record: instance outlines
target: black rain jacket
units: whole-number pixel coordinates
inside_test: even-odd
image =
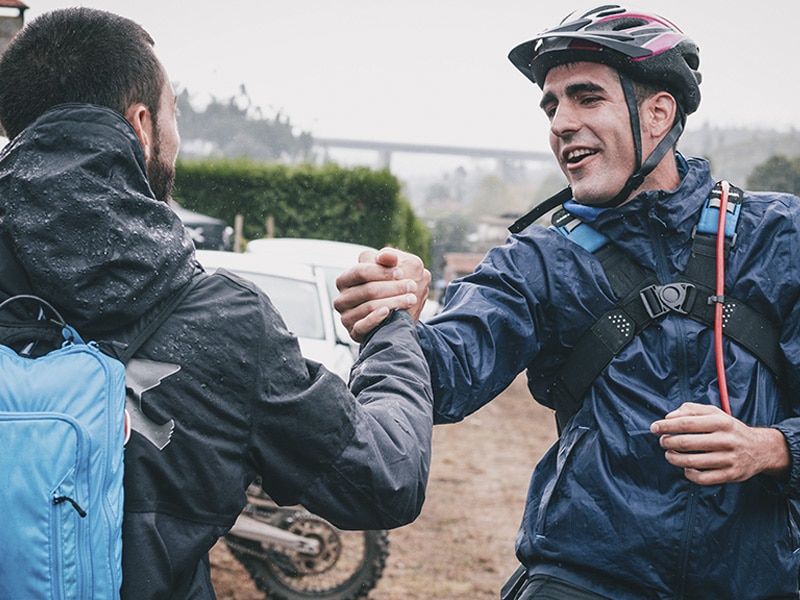
[[[166,204],[154,199],[146,178],[142,148],[129,123],[113,110],[89,105],[61,105],[47,112],[3,149],[0,161],[0,298],[31,292],[52,303],[85,338],[108,344],[126,343],[165,299],[194,278],[194,290],[131,360],[139,365],[178,365],[178,372],[155,368],[152,387],[141,394],[141,411],[155,424],[174,422],[174,433],[164,447],[150,435],[134,430],[125,451],[122,597],[127,599],[214,598],[206,553],[234,522],[245,503],[245,488],[259,474],[266,492],[280,504],[300,503],[341,527],[355,529],[391,528],[411,522],[421,510],[429,467],[432,421],[429,373],[408,314],[396,312],[363,347],[350,386],[318,364],[306,360],[267,296],[251,283],[229,273],[205,274],[194,257],[194,249],[179,219]]]

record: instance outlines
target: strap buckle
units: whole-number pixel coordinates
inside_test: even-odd
[[[653,285],[643,288],[640,292],[640,296],[647,312],[651,318],[655,319],[671,311],[684,315],[689,314],[696,287],[692,284],[684,282],[676,282],[663,285]]]

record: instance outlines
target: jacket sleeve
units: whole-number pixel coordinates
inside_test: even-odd
[[[540,248],[512,236],[506,245],[491,249],[474,273],[448,285],[443,311],[426,323],[418,325],[421,344],[430,365],[435,403],[435,422],[440,423],[457,422],[478,410],[505,389],[529,364],[540,351],[546,327],[550,327],[555,317],[542,314],[547,310],[542,300],[548,287],[553,287],[544,256]]]
[[[406,311],[395,311],[372,335],[364,345],[351,371],[350,387],[357,402],[353,416],[354,434],[328,472],[314,482],[301,496],[301,503],[312,511],[322,513],[337,526],[350,529],[392,528],[410,523],[418,516],[424,501],[430,463],[433,416],[429,369],[419,345],[414,323]]]
[[[789,300],[785,305],[775,302],[779,315],[784,315],[781,325],[781,352],[785,360],[779,381],[782,400],[776,408],[779,417],[773,427],[782,432],[788,446],[791,464],[788,479],[778,481],[769,477],[769,489],[796,500],[800,498],[800,282],[800,271],[797,267],[797,256],[800,251],[800,199],[785,195],[760,194],[767,209],[767,215],[759,214],[758,231],[762,239],[768,240],[760,244],[758,239],[754,244],[761,259],[761,276],[768,282],[774,282]],[[769,248],[771,240],[781,240],[780,245],[769,254],[763,248]]]
[[[788,445],[790,457],[790,471],[788,479],[784,484],[779,486],[780,491],[795,499],[800,498],[800,418],[792,418],[783,421],[775,426],[784,436]]]
[[[254,419],[253,453],[264,490],[279,504],[300,504],[344,529],[379,529],[395,527],[411,522],[421,511],[429,471],[432,430],[432,396],[428,369],[419,345],[415,328],[407,312],[394,312],[362,348],[351,375],[352,393],[344,381],[320,365],[302,358],[295,339],[281,327],[275,327],[264,353],[263,396]]]
[[[785,399],[783,406],[783,418],[773,426],[782,433],[788,446],[790,457],[790,470],[788,480],[777,482],[778,492],[794,499],[800,499],[800,395],[798,391],[800,387],[800,299],[793,307],[783,325],[783,334],[781,344],[781,348],[786,360],[781,380],[782,393]],[[791,255],[796,257],[796,252]]]

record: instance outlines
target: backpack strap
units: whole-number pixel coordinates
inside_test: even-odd
[[[77,331],[67,324],[59,312],[49,303],[38,296],[27,294],[22,294],[9,297],[0,304],[0,333],[0,344],[8,346],[15,350],[22,356],[31,357],[39,356],[59,347],[66,341],[76,341],[80,343],[84,343]],[[29,306],[27,311],[14,313],[21,320],[8,320],[4,318],[5,313],[13,313],[11,306],[18,305],[25,303]],[[30,311],[35,306],[36,310]]]
[[[721,185],[717,184],[707,200],[693,235],[692,253],[683,274],[679,280],[695,286],[697,291],[686,307],[686,316],[711,327],[714,320],[714,306],[717,301],[722,301],[724,314],[723,333],[747,349],[768,367],[779,378],[781,374],[781,362],[779,350],[781,330],[768,319],[746,304],[734,298],[716,298],[715,293],[716,261],[716,236],[720,202]],[[743,190],[730,185],[728,201],[728,214],[726,219],[725,244],[725,256],[736,243],[736,228],[743,200]]]
[[[716,230],[719,213],[721,184],[717,184],[704,205],[699,222],[694,231],[692,251],[685,272],[674,282],[660,285],[654,273],[643,269],[615,244],[602,234],[564,209],[554,214],[551,228],[593,253],[601,263],[618,301],[613,308],[602,315],[581,337],[561,367],[545,394],[555,409],[559,432],[577,411],[587,390],[612,359],[637,335],[654,321],[671,312],[681,314],[713,328],[715,303],[714,286],[716,271]],[[779,330],[768,319],[738,300],[724,298],[724,334],[743,346],[765,364],[777,377],[780,373]],[[735,242],[737,223],[743,197],[743,191],[731,185],[729,196],[729,214],[726,219],[726,255]]]

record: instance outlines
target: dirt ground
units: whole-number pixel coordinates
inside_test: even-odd
[[[498,398],[462,423],[436,427],[434,431],[432,464],[426,502],[419,518],[412,524],[390,532],[390,551],[385,571],[377,586],[368,596],[368,600],[497,600],[499,588],[517,564],[513,551],[515,538],[522,513],[528,483],[533,466],[555,439],[555,425],[553,413],[532,401],[525,387],[524,377],[520,377]],[[265,596],[255,588],[245,571],[220,542],[211,552],[212,575],[219,600],[264,600]]]

